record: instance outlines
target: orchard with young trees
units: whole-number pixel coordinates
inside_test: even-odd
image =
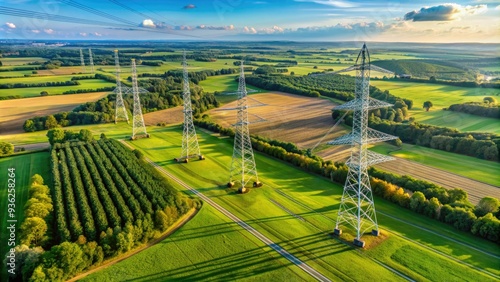
[[[25,219],[21,226],[21,245],[16,247],[16,256],[22,258],[18,263],[23,269],[19,277],[27,281],[58,281],[65,280],[94,265],[98,265],[106,258],[124,253],[156,237],[192,208],[199,208],[201,203],[179,193],[152,167],[139,155],[131,151],[115,140],[108,140],[103,134],[97,142],[85,130],[79,133],[65,132],[59,129],[52,129],[50,136],[58,136],[63,139],[52,140],[51,154],[53,182],[50,191],[39,175],[33,176],[30,191],[30,198],[25,206]]]

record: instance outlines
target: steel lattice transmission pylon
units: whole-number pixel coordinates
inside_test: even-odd
[[[339,226],[346,225],[355,229],[356,233],[356,238],[353,243],[357,246],[364,247],[365,243],[359,239],[366,232],[370,230],[373,235],[378,236],[379,232],[372,192],[369,177],[367,170],[369,166],[386,161],[392,160],[393,158],[367,150],[368,144],[396,139],[397,137],[380,132],[368,127],[368,120],[369,110],[391,106],[392,105],[369,97],[369,90],[370,70],[375,70],[379,72],[394,73],[387,70],[371,65],[369,53],[365,43],[359,54],[355,65],[346,69],[334,72],[335,73],[346,72],[356,70],[355,91],[355,98],[352,100],[340,106],[334,108],[334,110],[349,110],[353,111],[353,122],[352,131],[348,134],[327,143],[331,145],[352,145],[350,157],[346,163],[349,168],[340,205],[334,233],[339,236],[342,232]]]
[[[80,51],[80,58],[81,62],[82,72],[85,72],[86,71],[84,58],[83,53],[81,48]]]
[[[246,186],[253,181],[253,187],[258,187],[262,186],[262,183],[258,181],[258,176],[249,131],[248,107],[247,94],[244,72],[243,60],[240,65],[240,72],[238,90],[238,95],[237,106],[235,109],[237,112],[237,120],[234,125],[235,131],[234,146],[232,160],[230,170],[230,179],[228,183],[228,187],[232,187],[236,185],[240,186],[239,192],[243,193],[247,190]]]
[[[94,65],[92,53],[91,49],[89,47],[88,51],[89,49],[89,56],[90,70],[93,75],[95,71],[94,69]]]
[[[114,91],[116,95],[115,104],[115,125],[118,121],[122,120],[126,120],[128,124],[129,122],[129,118],[124,104],[123,95],[124,92],[129,92],[128,87],[122,85],[122,84],[120,80],[120,72],[121,72],[118,53],[118,50],[114,50],[115,65],[116,81],[116,87]]]
[[[145,138],[143,137],[149,138],[149,134],[147,133],[143,117],[141,105],[140,100],[140,93],[148,93],[147,90],[138,87],[137,78],[136,66],[135,59],[131,59],[132,67],[132,88],[134,104],[133,111],[133,129],[132,133],[131,140],[134,140],[140,138]]]
[[[184,50],[183,57],[183,108],[184,120],[183,127],[182,150],[180,158],[175,158],[176,161],[180,162],[182,161],[187,163],[190,158],[197,158],[203,161],[204,157],[200,153],[200,151],[195,128],[193,121],[192,107],[189,80],[187,68],[186,56],[186,52]]]

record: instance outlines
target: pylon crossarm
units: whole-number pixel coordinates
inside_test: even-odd
[[[339,106],[334,107],[333,110],[345,110],[352,111],[359,108],[363,106],[364,101],[356,98]],[[381,108],[384,108],[389,107],[394,105],[392,104],[372,98],[369,98],[368,103],[367,109],[370,110]]]

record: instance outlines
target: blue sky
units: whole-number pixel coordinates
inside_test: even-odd
[[[447,2],[443,1],[411,1],[407,0],[393,1],[323,0],[190,0],[186,1],[96,0],[0,0],[0,38],[15,39],[131,39],[240,40],[354,41],[442,42],[500,42],[500,0],[480,0]],[[43,13],[43,19],[33,17],[33,13]]]

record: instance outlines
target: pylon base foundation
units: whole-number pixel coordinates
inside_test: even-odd
[[[206,158],[202,155],[193,155],[191,156],[178,158],[174,158],[175,163],[176,162],[179,162],[188,163],[190,159],[206,160],[204,159]]]
[[[133,140],[131,141],[144,138],[150,138],[150,135],[148,134],[145,134],[141,135],[136,135],[132,137],[130,137],[130,140]]]
[[[264,184],[258,181],[257,181],[253,183],[253,187],[256,188],[264,186],[262,185]]]
[[[338,236],[340,236],[342,234],[342,230],[340,229],[336,229],[338,228],[334,229],[333,234],[333,235]]]
[[[358,247],[364,248],[365,244],[365,242],[361,240],[355,239],[354,238],[353,244]]]

